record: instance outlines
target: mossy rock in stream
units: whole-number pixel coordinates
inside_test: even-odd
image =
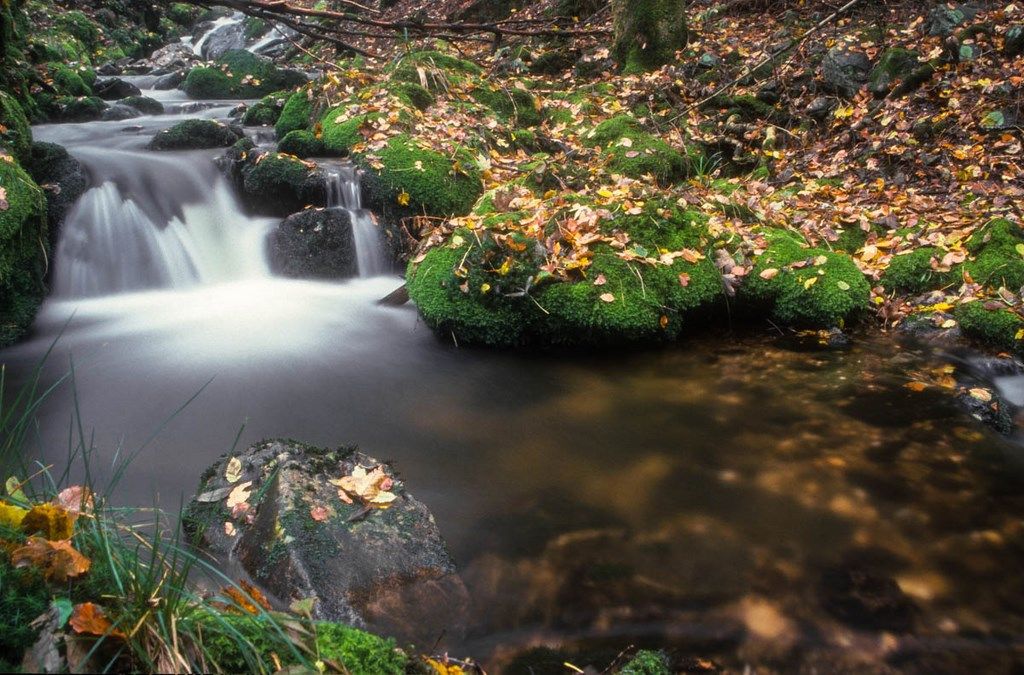
[[[278,138],[283,138],[291,131],[307,129],[311,124],[310,118],[313,111],[312,103],[309,97],[310,92],[308,88],[303,88],[291,95],[287,100],[274,127]]]
[[[273,93],[261,99],[248,108],[241,122],[246,126],[272,126],[276,124],[291,93],[282,91]]]
[[[46,66],[53,85],[53,90],[59,96],[92,96],[93,92],[90,86],[84,81],[80,72],[60,63],[51,63]]]
[[[59,145],[45,142],[34,142],[31,147],[29,157],[24,163],[24,167],[38,184],[55,186],[60,189],[44,189],[47,205],[47,216],[49,227],[49,235],[51,246],[56,246],[59,227],[68,211],[87,189],[89,184],[82,164],[63,147]]]
[[[754,267],[740,288],[739,297],[748,311],[757,314],[765,314],[778,324],[804,328],[828,328],[840,326],[859,317],[868,309],[870,297],[870,285],[851,257],[823,249],[807,248],[802,240],[792,232],[777,230],[768,233],[769,247],[757,259]]]
[[[244,50],[234,50],[226,52],[213,66],[193,68],[186,77],[183,88],[190,98],[202,100],[215,99],[228,99],[259,98],[281,90],[288,90],[308,82],[306,76],[298,71],[278,68],[273,62]]]
[[[208,636],[203,643],[209,658],[223,672],[256,672],[262,669],[247,660],[248,652],[263,655],[268,661],[263,667],[269,667],[270,654],[276,654],[283,667],[300,665],[291,640],[266,618],[256,616],[221,614],[215,617],[198,614],[194,620],[200,624],[208,623],[213,629],[204,631]],[[326,660],[341,665],[352,675],[400,675],[406,672],[408,658],[397,649],[394,640],[379,637],[350,626],[332,622],[321,621],[313,623],[313,651],[320,660]],[[220,629],[225,622],[230,625],[231,632]]]
[[[306,130],[295,130],[286,134],[281,140],[278,145],[278,151],[282,153],[290,154],[303,159],[311,157],[322,157],[327,153],[324,143],[311,132]]]
[[[150,150],[180,150],[203,149],[226,147],[233,145],[243,135],[235,129],[218,121],[203,119],[193,119],[180,122],[171,127],[156,134],[148,145]]]
[[[325,190],[323,178],[312,171],[302,161],[281,153],[268,153],[257,158],[254,164],[248,164],[241,170],[242,180],[242,195],[246,205],[256,213],[283,217],[301,210],[308,205],[323,205]]]
[[[87,96],[82,97],[61,96],[38,99],[41,111],[50,122],[69,122],[76,123],[100,120],[104,112],[109,106],[106,102],[97,97]]]
[[[1020,351],[1024,334],[1024,320],[1017,313],[1005,308],[986,308],[986,302],[974,301],[961,304],[954,311],[954,315],[964,335],[990,346],[1011,351]]]
[[[459,151],[452,157],[421,147],[414,137],[403,134],[390,139],[385,147],[372,156],[360,155],[355,158],[366,171],[366,190],[374,203],[392,208],[402,206],[412,212],[441,217],[467,215],[483,192],[482,179],[473,157],[467,151]],[[328,130],[324,129],[325,146],[327,142]]]
[[[919,294],[925,291],[945,287],[957,282],[960,277],[958,268],[943,272],[936,270],[944,254],[942,250],[934,247],[922,247],[904,255],[893,256],[882,278],[882,284],[886,289],[905,293]]]
[[[4,346],[19,338],[32,321],[45,293],[44,281],[49,248],[45,198],[43,192],[26,171],[9,156],[0,156],[0,186],[4,187],[6,208],[0,209],[0,346]]]
[[[164,113],[164,107],[162,103],[150,97],[144,96],[130,96],[118,101],[119,104],[128,106],[137,110],[145,115],[160,115]]]
[[[12,153],[16,158],[22,161],[28,156],[32,142],[32,134],[29,122],[22,108],[15,98],[6,92],[0,91],[0,144],[0,149],[5,149]]]
[[[355,145],[365,140],[361,131],[371,123],[383,117],[383,113],[370,113],[350,117],[345,114],[347,106],[343,105],[328,110],[323,116],[320,122],[322,133],[321,139],[325,149],[333,155],[347,156]]]
[[[610,169],[614,172],[635,178],[651,175],[660,182],[665,183],[686,176],[690,170],[691,164],[699,154],[696,150],[687,152],[692,156],[684,155],[663,140],[645,131],[639,121],[628,115],[621,115],[605,121],[583,136],[583,142],[589,146],[602,148]]]
[[[483,219],[484,230],[456,232],[445,245],[429,250],[419,262],[408,266],[407,287],[424,320],[440,337],[461,343],[505,347],[528,345],[602,345],[661,342],[676,339],[685,328],[698,325],[725,299],[721,275],[709,258],[699,256],[693,263],[677,257],[671,264],[630,262],[606,245],[597,245],[585,279],[561,280],[539,274],[544,258],[533,241],[524,239],[513,263],[496,275],[493,269],[510,254],[496,246],[485,230],[492,218],[518,218],[519,214],[499,214]],[[653,200],[640,215],[619,217],[607,227],[630,232],[632,254],[643,258],[660,248],[704,250],[709,238],[699,215],[683,211],[673,204]]]
[[[965,268],[975,282],[987,287],[996,288],[1003,286],[1016,293],[1024,286],[1024,233],[1020,226],[1006,219],[998,218],[991,221],[974,233],[967,243],[967,248],[973,257],[965,263]]]

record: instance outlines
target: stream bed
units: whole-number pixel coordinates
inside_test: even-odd
[[[414,494],[433,510],[474,600],[466,638],[448,648],[501,668],[531,646],[562,650],[531,655],[552,662],[614,655],[629,645],[667,647],[741,671],[746,663],[783,672],[1007,672],[1020,662],[1024,625],[1024,467],[1019,448],[983,428],[942,391],[907,389],[915,374],[945,367],[934,355],[879,338],[860,340],[841,350],[807,349],[767,336],[700,336],[666,349],[596,354],[519,354],[460,349],[434,337],[410,307],[382,307],[375,302],[402,284],[397,272],[334,283],[275,279],[264,262],[263,237],[278,221],[247,216],[212,161],[221,151],[154,153],[143,149],[154,133],[188,117],[224,118],[235,103],[183,110],[179,92],[162,93],[171,114],[126,121],[38,127],[36,139],[62,143],[86,165],[94,185],[63,228],[54,263],[54,287],[28,341],[0,353],[10,379],[23,382],[55,340],[42,379],[52,383],[74,366],[74,382],[58,389],[42,409],[32,451],[60,470],[79,420],[96,449],[93,471],[101,483],[118,457],[144,446],[119,483],[116,499],[125,504],[176,509],[193,494],[201,471],[234,445],[283,436],[327,447],[356,443],[368,454],[394,462]]]

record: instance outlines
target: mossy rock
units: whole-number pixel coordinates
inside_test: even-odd
[[[264,97],[247,109],[242,121],[245,126],[275,126],[291,93],[282,91],[274,93]]]
[[[0,148],[7,149],[18,159],[22,161],[28,156],[32,142],[32,135],[29,122],[22,108],[15,98],[6,92],[0,91]]]
[[[79,97],[80,96],[92,96],[92,89],[85,81],[80,72],[65,65],[57,63],[48,64],[49,75],[52,80],[54,90],[58,95]]]
[[[460,151],[452,157],[421,147],[414,138],[404,134],[392,138],[372,162],[365,154],[356,158],[368,171],[372,196],[380,203],[395,205],[404,202],[414,212],[438,217],[467,215],[483,191],[481,176],[472,156],[468,152]],[[328,132],[325,127],[324,140],[329,150],[334,148],[327,141]],[[374,164],[379,163],[382,168],[375,169]]]
[[[290,96],[283,107],[274,128],[279,138],[283,138],[291,131],[306,129],[310,126],[313,109],[312,103],[309,98],[309,89],[301,89]]]
[[[967,247],[974,258],[965,262],[965,268],[974,281],[987,287],[996,288],[1003,286],[1015,292],[1024,286],[1024,233],[1019,226],[1008,220],[999,218],[990,222],[978,230],[967,242]]]
[[[150,150],[181,150],[204,149],[232,146],[241,136],[239,132],[224,124],[213,120],[201,119],[193,119],[180,122],[171,127],[160,132],[154,136],[149,145]]]
[[[162,103],[152,98],[144,96],[130,96],[119,101],[120,104],[129,106],[146,115],[160,115],[164,113],[164,107]]]
[[[194,6],[186,3],[172,3],[167,10],[166,16],[172,21],[184,27],[190,27],[196,23],[201,12],[200,8]]]
[[[91,96],[79,97],[61,96],[42,102],[41,107],[50,121],[59,122],[83,122],[99,120],[109,105],[101,99]]]
[[[943,258],[943,251],[934,247],[919,248],[908,254],[893,256],[882,278],[883,286],[887,289],[899,292],[917,294],[930,290],[942,288],[956,282],[959,276],[956,270],[940,272],[933,268],[933,262],[936,266]]]
[[[215,67],[199,67],[191,70],[185,80],[183,88],[189,97],[200,100],[221,99],[259,98],[281,90],[291,89],[307,82],[306,76],[294,70],[280,69],[271,61],[244,50],[232,50],[225,53],[216,63]]]
[[[634,178],[651,175],[660,182],[670,182],[686,175],[690,170],[691,164],[697,160],[697,151],[689,151],[693,156],[684,155],[660,138],[646,132],[638,120],[629,115],[620,115],[604,121],[583,137],[583,142],[588,145],[603,148],[610,170]]]
[[[868,82],[869,89],[876,97],[883,97],[889,93],[897,80],[904,80],[914,72],[920,65],[918,53],[904,48],[889,48],[884,51],[869,75]]]
[[[700,107],[705,110],[714,109],[724,110],[723,116],[727,118],[735,115],[745,122],[755,122],[761,120],[767,121],[777,124],[786,124],[791,120],[791,116],[784,111],[751,95],[720,95],[714,97]]]
[[[90,49],[95,48],[100,38],[100,27],[84,13],[78,10],[62,10],[55,19],[55,27],[59,30],[72,36],[81,42]]]
[[[60,188],[44,190],[47,204],[47,216],[49,227],[49,235],[51,246],[55,246],[59,227],[70,208],[88,188],[88,181],[81,163],[61,146],[54,143],[36,142],[31,145],[29,158],[24,163],[25,168],[39,185],[50,184]]]
[[[987,309],[983,301],[974,301],[959,305],[954,311],[954,315],[964,335],[996,348],[1017,351],[1021,349],[1022,341],[1018,335],[1024,336],[1024,319],[1014,312],[1006,308]]]
[[[283,139],[279,142],[278,147],[279,152],[293,155],[300,158],[319,157],[325,155],[326,151],[324,143],[311,132],[306,130],[295,130],[286,134]]]
[[[6,345],[18,338],[30,324],[43,298],[45,290],[44,281],[49,246],[45,198],[43,192],[26,171],[9,156],[0,156],[0,184],[5,190],[6,209],[0,210],[0,346]]]
[[[321,139],[326,150],[332,154],[341,156],[348,155],[355,145],[364,141],[361,129],[370,122],[382,117],[382,113],[370,113],[348,118],[345,114],[346,106],[342,105],[331,109],[326,112],[320,122],[322,133]]]
[[[867,310],[870,298],[870,284],[850,256],[821,249],[805,248],[802,240],[794,234],[782,231],[775,231],[768,234],[769,245],[766,251],[757,258],[754,268],[741,287],[739,295],[748,310],[756,314],[766,314],[777,323],[788,326],[807,328],[829,328],[839,326],[856,319]]]
[[[523,127],[531,127],[538,126],[542,121],[538,100],[529,92],[516,88],[493,88],[483,85],[473,90],[472,95],[474,99],[494,111],[499,118],[513,125]]]
[[[322,180],[318,181],[307,166],[298,159],[279,153],[268,153],[257,160],[255,164],[243,169],[242,189],[246,204],[256,212],[282,217],[300,211],[307,205],[322,203],[324,188]]]
[[[483,72],[475,63],[434,50],[426,50],[407,53],[388,67],[387,71],[392,82],[406,82],[420,85],[434,93],[447,91],[450,84],[463,82],[481,76]]]

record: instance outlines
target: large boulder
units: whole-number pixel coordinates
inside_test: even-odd
[[[93,87],[94,93],[98,97],[105,100],[117,100],[133,96],[137,96],[141,95],[141,91],[136,85],[119,78],[110,79],[97,81]]]
[[[192,119],[183,121],[156,134],[148,146],[152,150],[181,150],[214,148],[232,146],[243,134],[237,129],[213,120],[199,119]]]
[[[871,73],[872,65],[865,53],[840,46],[836,46],[829,50],[823,60],[821,66],[822,77],[828,88],[838,94],[851,99],[863,85],[868,82]]]
[[[171,90],[179,87],[184,82],[186,75],[185,70],[175,70],[165,75],[161,75],[154,81],[152,86],[154,90],[162,91]]]
[[[32,177],[43,189],[47,204],[47,216],[51,246],[56,244],[59,227],[70,208],[87,189],[89,182],[81,163],[67,152],[65,148],[57,144],[42,142],[36,142],[31,145],[30,155],[25,162],[25,167]]]
[[[260,154],[249,152],[239,172],[243,200],[252,212],[281,217],[297,212],[310,205],[323,206],[326,200],[326,190],[323,176],[296,158],[278,153]]]
[[[314,618],[338,621],[430,648],[440,634],[454,639],[463,633],[468,596],[435,521],[426,506],[411,495],[392,468],[351,448],[325,450],[290,441],[272,440],[258,443],[236,456],[226,456],[204,473],[198,492],[185,513],[185,527],[197,544],[217,555],[237,560],[253,579],[282,602],[316,597]]]
[[[118,103],[116,103],[103,111],[101,118],[104,121],[121,121],[141,116],[141,112],[133,107]]]
[[[335,279],[355,276],[358,272],[357,258],[350,214],[343,209],[308,209],[292,215],[281,222],[268,238],[267,243],[271,268],[276,273],[287,277],[306,278]]]
[[[292,89],[309,81],[308,77],[299,71],[279,68],[271,61],[244,50],[231,50],[222,55],[213,66],[193,68],[188,74],[182,86],[190,98],[201,100],[259,98],[275,92]]]
[[[244,25],[240,22],[222,25],[214,29],[206,36],[201,49],[201,54],[204,59],[215,60],[232,50],[244,49],[246,44]]]

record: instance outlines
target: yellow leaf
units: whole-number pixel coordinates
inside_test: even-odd
[[[252,481],[247,481],[238,485],[229,493],[226,504],[227,508],[231,509],[237,505],[247,502],[251,491]]]
[[[615,301],[615,296],[611,293],[605,293],[600,296],[600,300],[607,303],[611,303]]]
[[[228,462],[225,471],[225,478],[227,482],[232,484],[236,483],[240,480],[242,473],[242,465],[240,459],[237,457],[232,457]]]
[[[969,394],[974,398],[982,402],[988,402],[992,400],[992,396],[991,392],[986,389],[982,388],[973,388],[969,390]]]
[[[905,384],[904,387],[912,391],[919,392],[924,390],[928,387],[925,383],[917,381],[912,381]]]
[[[18,529],[26,515],[28,514],[28,510],[12,505],[4,503],[0,503],[0,525],[13,529]]]
[[[408,192],[404,190],[397,196],[397,201],[400,205],[404,206],[408,206],[410,202],[410,196]]]
[[[27,534],[40,534],[45,538],[51,541],[69,539],[72,535],[76,516],[63,507],[53,504],[40,504],[33,507],[26,515],[21,524],[21,530]]]
[[[957,322],[952,319],[947,319],[941,324],[941,328],[946,329],[952,328],[956,326]]]
[[[850,284],[842,280],[841,280],[837,282],[838,289],[839,288],[844,291],[846,291],[850,290]]]
[[[818,278],[817,276],[813,276],[804,281],[803,286],[806,289],[808,289],[816,283]]]
[[[491,285],[488,283],[483,283],[480,288],[481,293],[486,294],[490,292],[491,290]]]
[[[854,108],[851,106],[842,106],[837,108],[834,112],[834,116],[838,119],[844,119],[848,118],[852,116],[854,112]]]
[[[759,273],[759,277],[765,280],[770,280],[779,274],[779,269],[775,268],[768,268],[763,270]]]
[[[1017,330],[1014,337],[1015,340],[1019,340],[1024,339],[1024,328],[1022,328]]]

